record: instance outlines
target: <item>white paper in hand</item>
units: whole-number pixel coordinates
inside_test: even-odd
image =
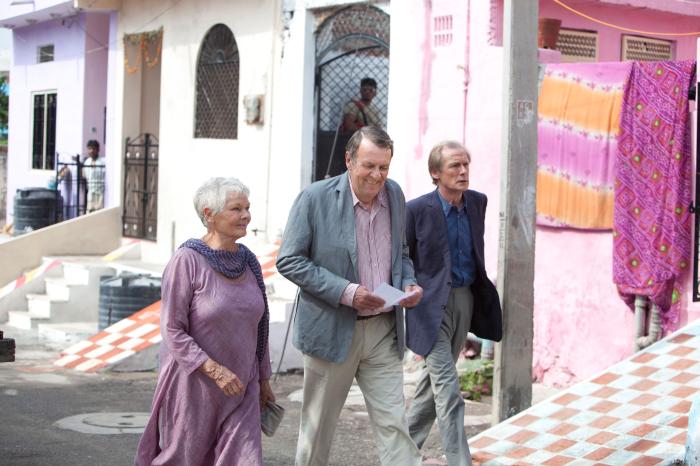
[[[385,301],[384,308],[387,308],[396,305],[404,299],[415,295],[418,291],[413,291],[407,293],[399,289],[393,287],[386,283],[381,283],[372,293],[376,295],[381,298]]]

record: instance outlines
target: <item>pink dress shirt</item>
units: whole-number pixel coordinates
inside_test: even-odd
[[[348,284],[341,297],[340,303],[351,307],[356,290],[361,285],[371,291],[378,287],[382,282],[391,283],[391,251],[392,247],[390,210],[386,188],[382,189],[372,204],[370,212],[367,206],[358,199],[348,176],[353,200],[355,223],[357,262],[360,284]],[[358,311],[358,315],[362,316],[373,315],[389,311],[392,307],[367,311]]]

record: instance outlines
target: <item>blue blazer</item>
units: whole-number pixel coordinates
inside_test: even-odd
[[[424,295],[418,306],[406,311],[406,326],[407,346],[415,353],[424,356],[430,352],[436,340],[451,289],[451,259],[447,231],[447,224],[437,190],[408,202],[406,213],[406,236],[411,258],[413,262],[418,283],[424,290]],[[474,309],[470,331],[479,337],[499,342],[502,337],[502,315],[499,297],[495,287],[486,274],[484,262],[484,222],[487,200],[486,195],[469,189],[463,194],[471,229],[474,261],[476,266],[475,279],[471,287],[474,298]]]
[[[290,212],[276,264],[278,271],[285,277],[300,287],[297,313],[294,323],[293,344],[304,353],[340,364],[346,360],[354,332],[357,314],[353,308],[340,304],[340,298],[348,283],[359,283],[354,210],[348,174],[346,172],[331,179],[315,182],[299,194]],[[413,268],[405,241],[405,200],[402,190],[396,182],[388,179],[385,184],[389,200],[391,223],[391,285],[401,289],[416,282]],[[397,358],[403,358],[405,343],[403,308],[395,306],[396,320]]]

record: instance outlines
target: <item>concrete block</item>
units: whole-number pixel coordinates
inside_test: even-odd
[[[40,338],[59,343],[75,343],[88,338],[98,333],[98,323],[95,321],[91,322],[52,323],[38,323],[37,332]]]
[[[292,329],[290,325],[292,318],[293,303],[271,300],[269,304],[270,308],[270,320],[269,349],[272,368],[273,372],[283,372],[293,369],[303,368],[303,356],[301,352],[292,345]],[[285,336],[287,341],[285,346]],[[284,319],[280,319],[281,315]]]
[[[106,366],[106,370],[116,372],[152,371],[158,369],[158,363],[160,347],[160,344],[155,344],[141,351],[110,366]]]

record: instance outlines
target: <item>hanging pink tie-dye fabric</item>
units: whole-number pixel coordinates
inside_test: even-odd
[[[691,199],[691,167],[688,116],[688,94],[695,72],[695,61],[670,62],[635,62],[625,91],[622,109],[615,170],[615,196],[613,238],[613,279],[622,298],[632,307],[635,295],[645,296],[662,310],[662,324],[665,331],[673,330],[678,324],[682,278],[689,268],[691,248],[691,216],[688,210]]]
[[[571,228],[603,230],[612,228],[613,206],[613,169],[619,131],[619,121],[623,92],[631,67],[631,62],[613,62],[609,63],[572,63],[547,65],[541,86],[538,105],[537,223],[541,225]]]

